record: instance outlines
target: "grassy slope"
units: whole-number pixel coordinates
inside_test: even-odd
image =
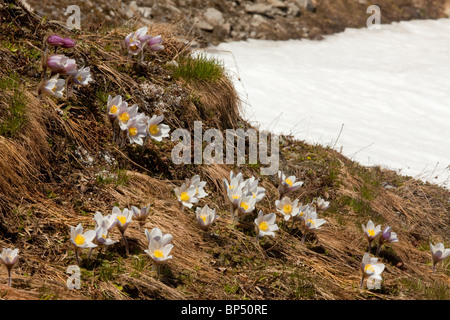
[[[258,207],[266,213],[275,211],[277,179],[273,176],[259,176],[259,165],[188,165],[176,166],[171,162],[170,153],[174,144],[166,139],[162,143],[150,142],[143,151],[132,147],[120,149],[113,145],[111,127],[105,115],[107,94],[127,96],[129,103],[139,103],[141,113],[163,113],[170,128],[193,128],[193,120],[203,120],[204,129],[250,127],[238,115],[239,102],[233,87],[225,75],[214,81],[210,79],[184,81],[185,74],[174,80],[167,62],[186,54],[187,49],[172,37],[172,30],[166,25],[152,25],[152,33],[161,33],[166,41],[166,50],[147,57],[151,64],[127,63],[121,39],[135,26],[126,26],[93,34],[71,33],[52,23],[46,22],[14,6],[2,5],[0,9],[1,45],[0,90],[0,170],[0,246],[20,248],[21,261],[13,273],[13,288],[6,287],[6,269],[0,269],[0,296],[5,299],[346,299],[449,299],[449,263],[440,264],[437,274],[432,274],[428,241],[449,243],[449,191],[376,167],[362,167],[329,148],[307,144],[289,137],[281,138],[281,169],[306,182],[293,196],[305,203],[320,195],[331,201],[331,208],[319,214],[328,221],[321,231],[308,237],[304,246],[300,244],[302,232],[296,224],[292,229],[278,218],[281,229],[275,239],[264,239],[257,246],[251,219],[233,228],[222,184],[230,170],[242,171],[245,177],[257,176],[268,193]],[[151,204],[151,215],[144,226],[134,222],[127,231],[131,254],[126,257],[121,243],[108,248],[104,255],[94,252],[92,261],[84,260],[82,267],[82,289],[70,292],[66,287],[66,267],[76,262],[69,238],[69,227],[81,222],[86,230],[95,227],[92,218],[95,211],[108,214],[114,205],[122,207],[141,206]],[[80,44],[67,54],[90,66],[96,82],[77,91],[70,100],[37,97],[36,89],[41,77],[42,38],[52,32],[73,36]],[[381,261],[386,264],[382,289],[373,291],[359,290],[359,263],[368,245],[360,227],[370,219],[384,226],[391,225],[401,241],[381,251]],[[193,210],[180,211],[173,189],[196,172],[207,182],[208,197],[200,202],[216,208],[220,218],[211,230],[216,234],[207,239],[196,225]],[[143,230],[157,227],[174,235],[173,260],[164,268],[162,278],[158,279],[144,250],[147,245]],[[113,230],[112,239],[120,239],[119,231]],[[384,189],[385,182],[396,188]]]

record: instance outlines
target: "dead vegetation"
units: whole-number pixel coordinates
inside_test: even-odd
[[[5,63],[0,69],[1,81],[13,77],[12,69],[20,76],[20,84],[0,91],[0,124],[4,123],[14,91],[20,89],[26,102],[25,123],[14,136],[0,135],[0,246],[20,248],[20,263],[13,273],[13,287],[8,289],[5,269],[0,269],[0,298],[5,299],[375,299],[449,299],[449,262],[439,265],[437,274],[432,274],[428,241],[449,243],[449,191],[376,167],[362,167],[333,150],[284,137],[280,141],[280,169],[295,175],[306,184],[292,196],[305,203],[320,195],[331,202],[331,208],[319,214],[328,220],[322,231],[307,236],[305,246],[300,243],[303,230],[279,219],[280,231],[275,239],[264,239],[255,244],[252,218],[233,228],[221,181],[232,171],[242,171],[245,177],[256,176],[267,190],[266,196],[258,207],[266,213],[273,212],[278,181],[275,176],[259,176],[260,165],[174,165],[169,158],[174,142],[151,143],[143,150],[128,146],[119,150],[112,142],[110,124],[104,115],[107,94],[126,96],[130,102],[139,104],[141,112],[163,114],[169,127],[193,129],[193,121],[202,120],[205,129],[248,128],[248,124],[239,117],[239,100],[230,82],[225,76],[216,82],[200,81],[189,84],[172,78],[166,63],[187,52],[187,48],[171,37],[171,29],[164,25],[150,26],[163,35],[167,49],[149,57],[147,63],[128,62],[121,45],[123,37],[135,26],[126,26],[94,34],[72,33],[57,24],[45,22],[18,6],[0,5],[0,26],[5,31],[1,36],[0,56]],[[69,238],[69,228],[81,222],[86,230],[94,227],[93,214],[97,211],[107,215],[115,205],[122,207],[151,205],[151,216],[143,226],[133,222],[126,233],[130,246],[130,255],[126,257],[123,245],[118,243],[100,254],[94,249],[93,260],[83,259],[80,290],[67,290],[67,267],[76,262]],[[40,63],[42,38],[52,32],[73,36],[79,43],[75,50],[67,53],[91,67],[96,82],[76,91],[73,98],[57,100],[37,96],[36,89],[41,77]],[[360,226],[370,219],[383,226],[392,225],[401,242],[383,248],[379,257],[386,266],[381,290],[359,290],[359,265],[367,246]],[[200,204],[216,208],[220,217],[208,237],[196,225],[193,210],[180,211],[173,189],[193,174],[200,174],[207,183],[208,196]],[[173,235],[173,259],[162,269],[162,277],[158,279],[144,250],[147,246],[144,230],[155,227]],[[111,238],[120,239],[118,231],[114,230]]]

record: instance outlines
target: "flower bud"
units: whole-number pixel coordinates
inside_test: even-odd
[[[72,48],[76,45],[76,41],[70,38],[66,38],[68,37],[64,38],[63,37],[62,42],[63,42],[61,46],[64,48]]]
[[[52,46],[62,46],[63,44],[63,38],[55,34],[54,35],[50,35],[47,39],[47,43]]]

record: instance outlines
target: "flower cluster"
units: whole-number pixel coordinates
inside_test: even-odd
[[[134,206],[130,209],[126,208],[122,210],[118,207],[114,206],[111,213],[105,216],[99,212],[95,212],[93,219],[95,223],[95,228],[84,232],[82,224],[80,222],[76,227],[70,226],[70,238],[75,250],[77,264],[80,265],[80,254],[82,249],[89,249],[88,259],[89,259],[93,248],[98,248],[100,250],[118,242],[109,238],[110,231],[115,227],[119,230],[125,243],[126,253],[129,254],[128,244],[125,236],[125,232],[134,217],[137,221],[144,222],[149,213],[149,206],[146,206],[140,209]]]
[[[162,138],[169,137],[170,127],[162,123],[164,116],[160,115],[161,116],[154,115],[150,118],[143,113],[138,113],[138,105],[134,104],[129,107],[127,102],[123,100],[122,96],[118,95],[113,98],[110,94],[107,103],[107,110],[109,118],[113,126],[113,139],[121,148],[127,140],[132,144],[136,144],[143,146],[149,137],[157,141],[162,141]]]
[[[148,34],[148,27],[141,27],[137,31],[129,33],[125,38],[124,42],[129,54],[135,56],[142,52],[141,61],[145,60],[144,59],[145,51],[159,51],[164,49],[163,42],[161,35],[156,36],[152,36]]]
[[[375,226],[372,220],[369,220],[366,226],[362,225],[362,228],[369,243],[368,252],[370,253],[371,249],[371,245],[374,239],[380,235],[376,255],[378,255],[380,251],[383,244],[388,243],[393,243],[398,242],[397,234],[391,231],[391,227],[388,226],[381,230],[381,225]]]
[[[66,96],[69,97],[71,88],[75,85],[80,86],[86,85],[93,81],[89,67],[82,67],[78,69],[76,61],[62,54],[56,54],[57,47],[66,48],[73,48],[76,44],[75,40],[68,38],[64,38],[57,35],[51,35],[46,39],[43,63],[42,67],[44,71],[44,80],[39,90],[39,93],[43,92],[48,95],[62,98],[64,89],[66,89]],[[48,56],[47,44],[48,45],[55,47],[55,54]],[[50,70],[50,79],[47,80],[46,70]],[[61,76],[67,76],[66,80],[58,78]]]
[[[234,222],[239,219],[239,215],[246,215],[251,213],[255,210],[256,204],[262,200],[266,192],[265,188],[258,186],[258,180],[253,176],[248,179],[244,180],[242,173],[235,175],[233,171],[230,171],[230,181],[223,179],[223,183],[226,191],[226,195],[230,203],[232,216]]]

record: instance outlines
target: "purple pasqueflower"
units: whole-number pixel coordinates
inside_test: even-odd
[[[76,63],[74,59],[70,59],[67,57],[63,55],[52,55],[47,59],[47,63],[46,63],[48,68],[55,73],[58,73],[62,75],[69,75],[77,73],[77,67]]]
[[[157,35],[159,36],[151,37],[148,41],[146,47],[147,48],[150,50],[155,51],[159,51],[165,48],[164,47],[162,44],[163,42],[161,35]]]
[[[76,41],[71,38],[67,37],[66,37],[62,39],[62,43],[61,47],[66,48],[72,48],[76,45]]]
[[[63,43],[63,38],[55,34],[51,35],[47,38],[47,43],[52,46],[62,46],[64,42]]]

